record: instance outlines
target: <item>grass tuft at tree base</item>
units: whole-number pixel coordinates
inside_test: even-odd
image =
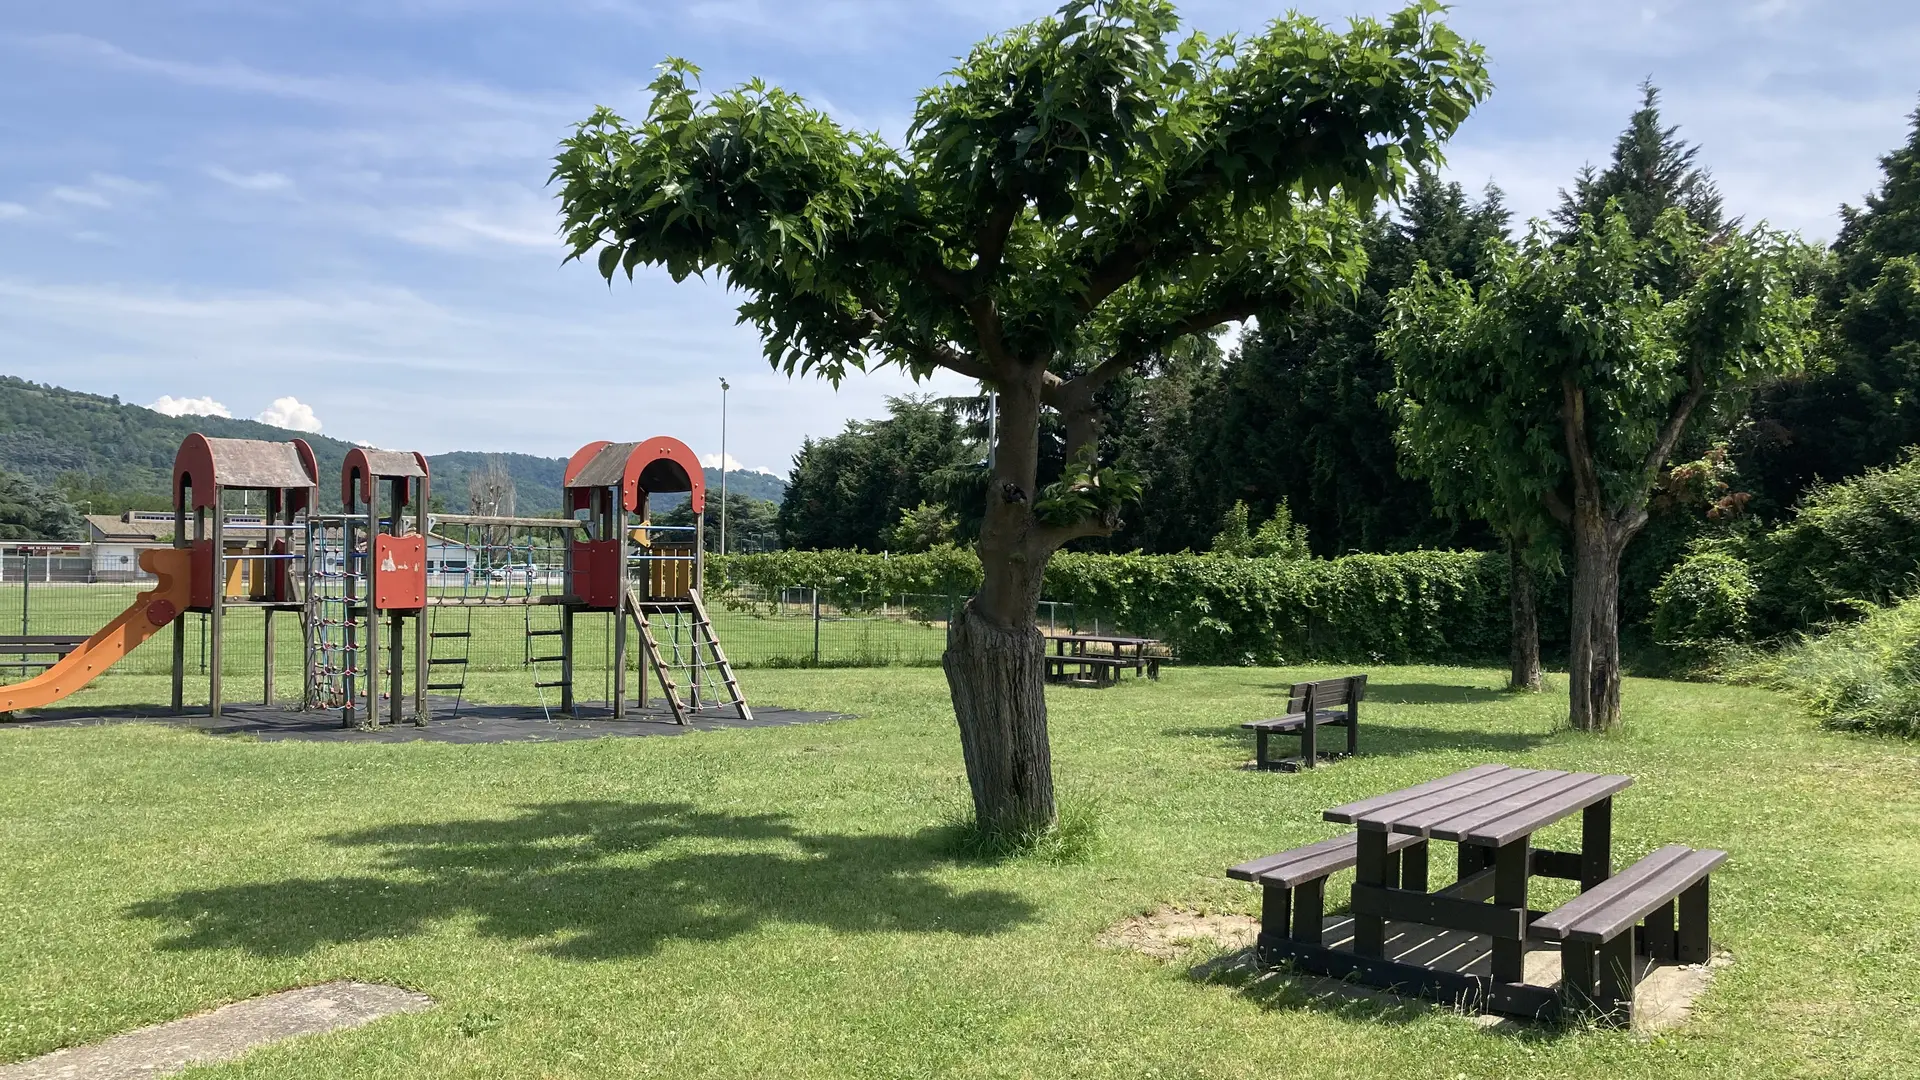
[[[1030,859],[1059,864],[1085,862],[1097,852],[1100,839],[1098,801],[1084,792],[1062,789],[1056,792],[1056,820],[1051,826],[1016,829],[996,829],[983,827],[969,808],[957,808],[948,815],[940,827],[947,849],[960,858],[991,861],[1011,859]]]

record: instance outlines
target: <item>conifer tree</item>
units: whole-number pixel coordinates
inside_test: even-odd
[[[1598,219],[1604,217],[1609,200],[1614,200],[1636,237],[1645,237],[1662,212],[1678,206],[1694,226],[1711,235],[1739,224],[1725,218],[1721,197],[1706,168],[1695,163],[1700,148],[1678,137],[1679,126],[1662,126],[1658,89],[1649,80],[1641,84],[1642,103],[1618,138],[1608,167],[1597,170],[1590,164],[1580,171],[1570,192],[1564,189],[1553,219],[1563,233],[1577,231],[1582,214]]]

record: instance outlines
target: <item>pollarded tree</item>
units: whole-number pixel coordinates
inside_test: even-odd
[[[1678,209],[1669,209],[1639,238],[1627,216],[1614,211],[1597,225],[1590,215],[1556,239],[1537,227],[1518,248],[1495,248],[1488,273],[1479,285],[1424,273],[1395,295],[1384,342],[1398,365],[1398,391],[1408,418],[1402,436],[1427,460],[1457,459],[1481,470],[1480,499],[1507,504],[1522,522],[1539,507],[1570,530],[1573,550],[1570,713],[1574,726],[1592,730],[1614,727],[1619,719],[1618,571],[1622,552],[1648,520],[1648,501],[1684,432],[1713,414],[1734,410],[1755,385],[1799,370],[1810,302],[1793,294],[1794,273],[1809,252],[1765,229],[1709,237]]]
[[[1480,52],[1438,21],[1439,4],[1422,0],[1386,21],[1356,20],[1343,34],[1296,15],[1248,37],[1185,36],[1168,0],[1081,2],[977,45],[946,80],[921,95],[903,148],[844,128],[791,94],[758,82],[704,97],[691,84],[698,70],[678,59],[665,63],[645,119],[633,125],[602,107],[566,139],[555,169],[573,258],[595,257],[602,275],[659,265],[677,280],[710,270],[745,296],[740,317],[758,327],[773,365],[838,381],[850,370],[891,363],[919,377],[944,367],[999,391],[1000,440],[978,545],[985,582],[949,628],[946,670],[980,829],[1019,834],[1051,827],[1054,807],[1036,606],[1049,555],[1069,540],[1112,532],[1131,484],[1093,459],[1101,423],[1100,388],[1183,337],[1256,314],[1272,319],[1350,288],[1361,270],[1357,213],[1400,188],[1408,169],[1430,160],[1489,87]],[[1058,413],[1067,434],[1067,475],[1037,491],[1038,434],[1044,409]],[[1073,361],[1094,349],[1105,359],[1085,369]]]

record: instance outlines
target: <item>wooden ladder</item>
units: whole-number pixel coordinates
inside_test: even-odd
[[[647,615],[649,608],[663,610],[683,605],[645,604],[634,590],[629,589],[627,595],[628,606],[648,655],[649,662],[657,676],[677,723],[687,724],[689,712],[705,711],[705,703],[690,710],[680,695],[680,689],[673,674],[680,666],[696,669],[703,666],[714,667],[727,690],[728,699],[711,703],[713,707],[732,707],[740,719],[752,721],[753,716],[736,676],[715,634],[711,621],[697,590],[689,590],[689,602],[684,608],[691,613],[692,663],[688,665],[671,665],[664,656]],[[710,659],[705,661],[700,658],[703,645]]]

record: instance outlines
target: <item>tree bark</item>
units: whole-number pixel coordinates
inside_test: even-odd
[[[978,549],[984,574],[982,586],[950,625],[943,663],[959,728],[978,828],[1004,835],[1032,834],[1056,823],[1044,689],[1044,641],[1035,620],[1044,569],[1051,552],[1034,520],[1043,368],[1034,367],[999,383],[1000,434]]]
[[[1572,584],[1571,656],[1569,661],[1570,719],[1573,728],[1589,731],[1609,731],[1620,723],[1621,670],[1618,627],[1619,575],[1620,559],[1628,534],[1585,505],[1574,516],[1573,535],[1575,562]]]
[[[1510,579],[1511,639],[1510,657],[1511,669],[1509,689],[1532,692],[1541,692],[1542,684],[1535,578],[1532,570],[1525,562],[1519,544],[1509,544]]]

